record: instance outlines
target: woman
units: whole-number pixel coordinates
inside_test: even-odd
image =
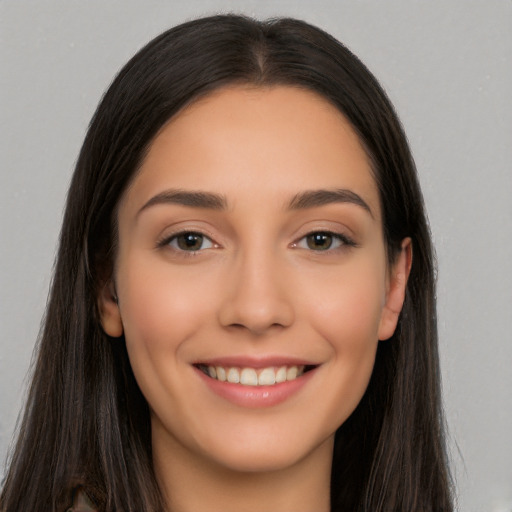
[[[238,16],[215,16],[180,25],[153,40],[126,65],[107,92],[91,122],[70,187],[57,264],[27,408],[0,501],[2,510],[65,510],[71,505],[106,510],[241,510],[452,511],[440,402],[432,247],[413,161],[394,110],[374,77],[345,47],[323,32],[295,19],[260,22]]]

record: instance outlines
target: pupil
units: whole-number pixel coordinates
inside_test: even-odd
[[[326,250],[330,248],[332,244],[332,235],[325,233],[314,233],[316,234],[309,235],[307,239],[307,244],[310,249],[319,250]]]
[[[177,241],[180,249],[189,251],[198,250],[201,248],[203,240],[203,236],[199,234],[193,233],[188,233],[179,236]]]

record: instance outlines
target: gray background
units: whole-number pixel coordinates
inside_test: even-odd
[[[461,511],[512,512],[512,187],[512,102],[512,1],[429,1],[257,0],[150,1],[0,0],[0,403],[0,462],[4,460],[23,396],[31,354],[45,303],[67,184],[89,120],[101,96],[117,70],[149,39],[176,23],[205,14],[234,11],[262,17],[285,15],[303,18],[326,29],[348,45],[375,72],[395,104],[405,126],[419,170],[439,259],[439,317],[444,396],[450,434],[450,446]]]

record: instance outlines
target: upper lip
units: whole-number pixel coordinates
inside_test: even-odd
[[[239,355],[241,356],[225,356],[208,358],[196,361],[194,364],[198,365],[227,367],[250,368],[258,369],[271,367],[294,366],[298,366],[302,365],[307,366],[317,366],[319,363],[302,358],[291,356],[268,355],[260,357],[248,356]]]

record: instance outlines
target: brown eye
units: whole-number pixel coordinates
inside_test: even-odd
[[[355,241],[344,234],[326,231],[315,231],[317,232],[312,232],[298,240],[293,246],[302,249],[312,250],[317,252],[328,251],[333,251],[347,247],[358,247]]]
[[[307,236],[306,239],[307,247],[313,250],[320,251],[327,250],[331,248],[333,244],[334,238],[333,234],[325,232],[316,232],[318,233],[313,233]]]
[[[194,252],[213,247],[212,241],[207,237],[200,233],[192,232],[184,232],[174,236],[169,240],[168,245],[176,249],[181,251]]]

